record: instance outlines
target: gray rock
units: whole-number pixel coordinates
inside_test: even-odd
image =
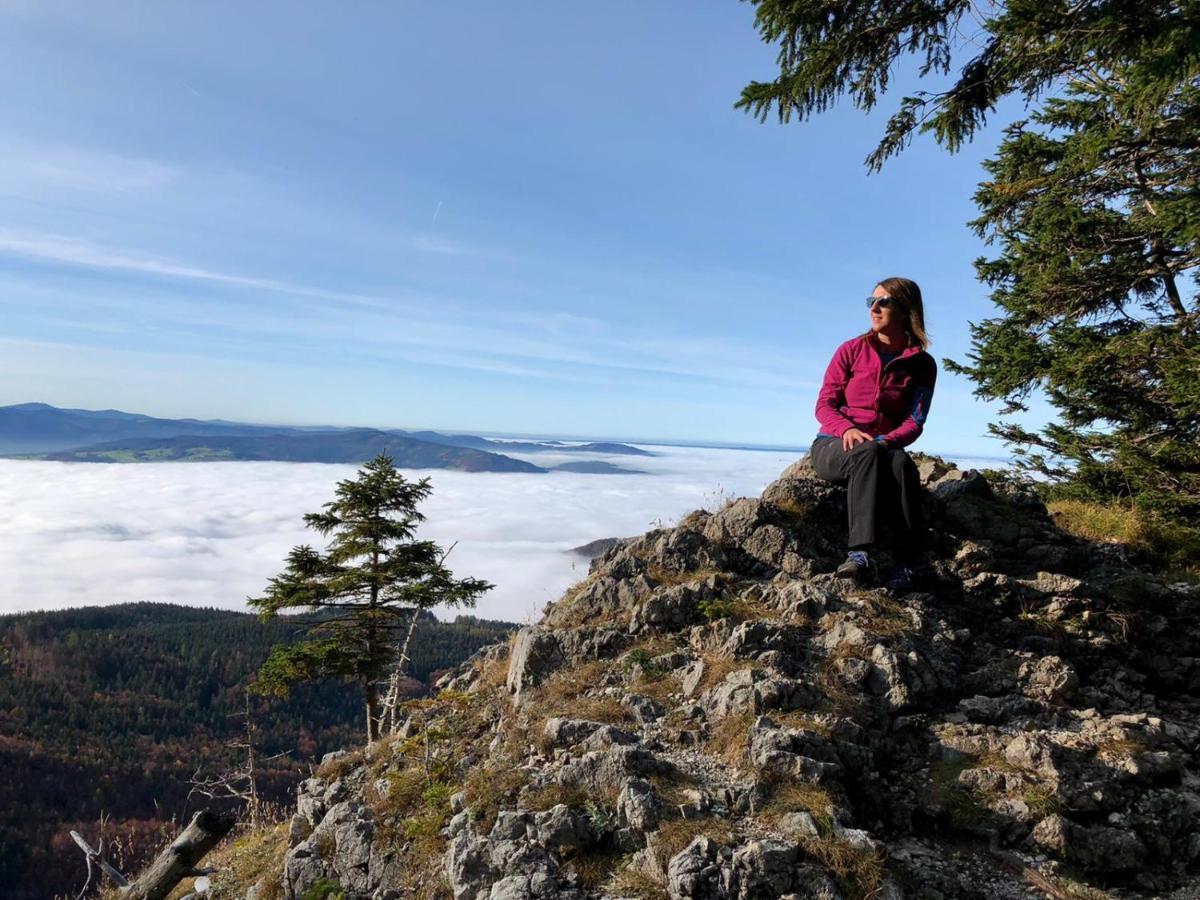
[[[785,556],[791,553],[798,558],[792,565],[798,564],[800,556],[793,551],[795,543],[786,531],[774,524],[766,524],[757,528],[751,536],[743,543],[743,548],[747,554],[765,564],[777,568],[783,567]]]
[[[702,620],[700,609],[701,603],[714,599],[719,595],[716,577],[708,576],[694,582],[679,584],[660,589],[634,610],[631,618],[630,631],[636,633],[649,628],[679,630]]]
[[[707,837],[701,836],[696,838],[682,851],[670,859],[667,865],[667,893],[672,900],[722,900],[731,896],[732,869],[722,854],[723,848]],[[724,856],[730,855],[726,849]]]
[[[795,811],[782,816],[779,822],[779,828],[787,834],[805,837],[818,837],[820,833],[819,829],[813,816],[808,811]]]
[[[582,815],[564,804],[559,804],[546,811],[534,815],[534,823],[538,841],[546,848],[560,853],[573,851],[588,845],[593,839],[587,819]]]
[[[659,824],[659,805],[649,781],[634,778],[626,781],[617,800],[617,809],[619,820],[626,827],[644,832],[654,830]]]
[[[706,666],[702,659],[696,659],[685,668],[682,676],[681,683],[682,690],[685,697],[692,697],[697,690],[704,676]]]
[[[724,680],[701,695],[697,702],[711,720],[719,720],[727,717],[756,711],[756,698],[755,683],[763,679],[761,675],[750,668],[746,668],[729,673]]]
[[[795,845],[775,840],[758,840],[748,842],[733,853],[733,866],[736,878],[738,900],[782,896],[794,887],[794,871],[799,852]]]
[[[836,750],[826,738],[816,732],[804,729],[785,729],[778,726],[769,717],[761,716],[754,722],[750,734],[750,760],[757,771],[777,777],[781,776],[821,781],[840,774],[844,768]]]
[[[632,745],[639,743],[637,737],[629,732],[612,725],[603,725],[578,744],[579,748],[584,751],[597,750],[604,750],[615,746]]]
[[[506,683],[508,690],[519,697],[524,689],[539,683],[565,663],[566,659],[554,635],[538,629],[526,627],[520,630],[512,649]]]
[[[543,729],[544,739],[554,747],[571,747],[588,737],[602,727],[601,723],[588,720],[559,718],[555,717],[547,720]]]
[[[1134,833],[1126,830],[1100,825],[1085,826],[1073,822],[1061,815],[1046,816],[1033,830],[1033,839],[1041,847],[1071,862],[1102,872],[1133,872],[1141,868],[1147,855],[1146,847]]]
[[[706,538],[713,543],[738,545],[746,543],[758,526],[765,523],[766,508],[760,499],[740,498],[710,517],[705,525],[703,533]]]
[[[663,717],[666,712],[665,708],[652,698],[636,694],[630,694],[623,697],[621,702],[632,711],[639,723],[643,725],[652,723]]]
[[[604,751],[589,752],[563,766],[556,775],[557,782],[564,786],[581,788],[595,796],[618,793],[628,777],[652,775],[662,768],[652,752],[638,746],[620,746]]]
[[[1062,703],[1071,697],[1079,686],[1079,678],[1073,666],[1058,656],[1046,656],[1031,662],[1022,663],[1018,672],[1018,682],[1023,693],[1028,697],[1052,703]]]

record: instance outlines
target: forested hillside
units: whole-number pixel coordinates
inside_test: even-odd
[[[265,623],[248,614],[154,603],[0,616],[0,764],[7,776],[0,780],[0,884],[5,898],[41,898],[79,890],[84,872],[83,857],[70,841],[67,830],[75,828],[94,838],[101,813],[111,818],[109,837],[126,836],[133,856],[141,856],[173,822],[190,814],[187,780],[199,766],[207,775],[230,769],[240,759],[228,745],[242,730],[246,687],[274,644],[294,638],[299,630],[296,616]],[[260,788],[270,800],[283,800],[320,754],[360,740],[360,699],[353,685],[300,685],[287,700],[255,698],[253,708],[263,757],[288,751],[262,773]],[[461,615],[453,624],[423,619],[414,644],[410,693],[421,693],[431,674],[450,667],[509,631],[510,625]]]

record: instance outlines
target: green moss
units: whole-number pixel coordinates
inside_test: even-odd
[[[335,881],[322,878],[310,886],[301,896],[300,900],[344,900],[345,892],[341,885]]]
[[[731,616],[735,610],[735,601],[722,597],[700,600],[697,606],[698,610],[705,619],[710,622]]]
[[[930,766],[930,780],[933,799],[942,810],[950,824],[957,829],[970,830],[980,824],[988,816],[988,811],[981,801],[975,790],[960,783],[959,777],[965,770],[976,767],[977,761],[969,757],[956,760],[939,762]]]

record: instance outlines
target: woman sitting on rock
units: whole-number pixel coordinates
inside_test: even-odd
[[[886,584],[895,591],[911,590],[914,566],[920,554],[923,529],[919,479],[915,465],[903,449],[922,434],[936,379],[936,362],[925,350],[929,340],[925,330],[921,292],[916,282],[895,276],[880,281],[867,301],[870,312],[870,330],[838,347],[827,369],[815,408],[820,431],[810,450],[811,462],[820,478],[848,485],[849,555],[836,572],[841,577],[864,581],[873,568],[870,557],[877,541],[877,520],[882,513],[892,519],[897,537],[895,563]]]

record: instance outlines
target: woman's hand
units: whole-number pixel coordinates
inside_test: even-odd
[[[869,436],[857,428],[852,428],[844,432],[842,436],[843,450],[848,452],[857,444],[872,440]]]

